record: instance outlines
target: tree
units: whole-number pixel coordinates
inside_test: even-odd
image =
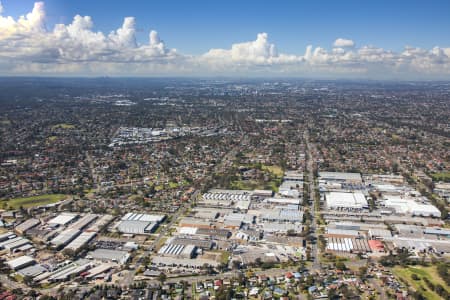
[[[257,257],[255,260],[255,265],[259,267],[262,265],[262,261],[260,257]]]
[[[358,274],[362,281],[363,280],[364,280],[367,274],[367,269],[369,269],[365,266],[361,266],[363,267],[360,267],[358,271],[359,271]]]
[[[344,262],[341,261],[337,261],[335,264],[336,269],[342,270],[346,270],[347,268]]]
[[[287,232],[287,236],[296,236],[297,235],[295,230],[293,229],[289,229]]]
[[[158,279],[161,283],[162,284],[166,281],[167,277],[165,273],[163,272],[162,272],[158,275]]]
[[[232,268],[235,269],[239,269],[241,264],[241,262],[237,260],[233,260],[232,263]]]
[[[67,257],[71,257],[70,258],[75,256],[75,251],[69,248],[67,248],[63,250],[63,254]]]
[[[27,275],[28,276],[24,276],[23,278],[23,282],[27,285],[29,286],[33,283],[33,279],[32,277]]]

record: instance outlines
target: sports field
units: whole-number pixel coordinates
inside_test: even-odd
[[[7,200],[2,200],[0,203],[0,207],[3,208],[13,209],[17,209],[21,207],[26,208],[55,203],[65,199],[68,195],[60,194],[48,194],[46,195],[42,195],[29,197],[15,198]]]

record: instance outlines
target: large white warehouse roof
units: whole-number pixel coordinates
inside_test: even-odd
[[[368,206],[367,200],[362,192],[330,192],[325,194],[326,202],[328,209],[336,209],[340,208],[345,209],[360,209],[367,208]]]

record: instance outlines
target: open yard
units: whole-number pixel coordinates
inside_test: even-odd
[[[268,171],[273,174],[277,177],[283,177],[284,173],[283,169],[279,166],[273,166],[263,165],[262,168],[262,170],[264,170]]]
[[[68,195],[60,194],[46,194],[48,195],[43,195],[28,197],[19,198],[15,198],[7,200],[2,200],[0,207],[4,208],[13,209],[17,209],[21,207],[26,208],[55,203],[65,199]]]
[[[51,128],[55,129],[59,129],[57,128],[64,129],[74,129],[75,127],[74,125],[65,123],[61,123],[56,125],[55,125]]]
[[[265,181],[260,178],[256,178],[250,179],[245,180],[241,178],[231,181],[228,188],[234,189],[249,190],[260,189],[264,189],[271,190],[277,192],[280,184],[281,184],[284,173],[283,169],[279,166],[257,165],[247,165],[248,168],[258,169],[262,171],[269,179],[268,181]]]
[[[432,266],[425,267],[423,266],[416,266],[402,267],[398,266],[393,269],[394,275],[398,278],[416,291],[420,291],[423,296],[427,299],[434,299],[438,300],[443,299],[428,286],[424,280],[426,278],[435,286],[439,284],[449,291],[450,290],[443,280],[439,276],[437,272],[436,267]],[[412,279],[414,273],[418,280]]]
[[[433,181],[437,182],[442,181],[446,182],[450,182],[450,172],[441,172],[439,173],[435,173],[431,174]]]

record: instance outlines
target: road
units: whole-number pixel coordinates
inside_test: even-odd
[[[369,283],[377,290],[377,294],[379,295],[379,299],[388,299],[388,298],[385,292],[385,288],[381,287],[378,282],[377,279],[371,278],[372,279],[368,279]]]
[[[306,170],[308,178],[309,186],[309,193],[311,205],[310,206],[310,212],[312,217],[311,224],[311,234],[316,242],[310,243],[311,251],[311,256],[313,257],[312,270],[315,271],[320,271],[321,268],[319,258],[319,252],[317,246],[318,237],[317,234],[318,227],[316,215],[316,209],[315,193],[316,189],[314,177],[314,160],[312,154],[311,148],[312,146],[309,141],[309,134],[307,129],[304,133],[304,139],[306,147]]]
[[[88,161],[90,175],[92,179],[93,188],[97,191],[95,192],[99,192],[100,188],[99,180],[98,175],[97,177],[95,173],[94,162],[92,156],[88,151],[85,152],[86,158],[87,163]]]
[[[238,273],[237,271],[231,271],[213,275],[199,275],[179,277],[168,277],[165,282],[170,283],[176,283],[181,281],[185,281],[191,283],[208,280],[219,279],[227,279],[236,278]],[[282,276],[289,272],[296,272],[298,267],[291,267],[287,268],[282,269],[276,268],[266,270],[262,270],[254,271],[255,276],[264,275],[271,277]],[[159,281],[154,280],[155,283]]]

